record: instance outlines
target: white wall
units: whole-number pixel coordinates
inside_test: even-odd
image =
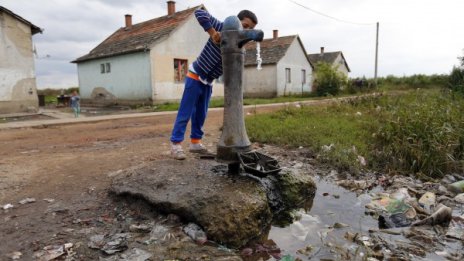
[[[337,67],[337,70],[342,73],[348,76],[348,69],[345,64],[344,60],[341,54],[339,54],[335,60],[333,64],[333,66]]]
[[[150,73],[150,64],[148,51],[129,54],[93,60],[78,63],[78,73],[80,94],[83,99],[95,99],[95,93],[98,92],[108,96],[106,101],[114,99],[140,101],[150,101],[152,96]],[[111,69],[110,73],[101,73],[100,65],[110,63]]]
[[[150,57],[152,65],[151,71],[152,75],[153,97],[154,102],[159,102],[169,100],[180,100],[184,89],[184,83],[174,83],[174,59],[184,59],[188,60],[188,64],[192,64],[201,52],[209,36],[203,29],[197,21],[194,15],[192,15],[165,40],[156,44],[151,48]],[[221,97],[224,95],[223,84],[215,82],[213,86],[213,91],[212,96],[217,97]]]
[[[261,70],[257,71],[256,66],[249,66],[245,67],[244,76],[244,85],[243,87],[244,97],[251,98],[257,97],[262,98],[266,98],[275,97],[277,94],[277,87],[276,64],[270,65],[263,65]]]
[[[279,96],[295,94],[301,94],[303,90],[303,92],[310,92],[312,89],[312,70],[311,66],[309,62],[306,58],[306,55],[301,47],[299,42],[296,37],[293,42],[290,46],[285,55],[277,64],[277,95]],[[285,72],[285,68],[290,68],[291,72],[291,82],[286,84]],[[302,72],[303,68],[306,72],[306,83],[302,85]]]
[[[0,15],[0,113],[9,113],[36,110],[38,107],[38,100],[36,87],[34,63],[32,48],[32,38],[30,26],[16,19],[12,16],[6,13],[1,12]]]

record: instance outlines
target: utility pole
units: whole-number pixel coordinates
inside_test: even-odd
[[[377,86],[377,82],[378,66],[378,48],[379,30],[379,22],[377,22],[376,25],[376,40],[375,57],[375,68],[374,81],[376,86]]]

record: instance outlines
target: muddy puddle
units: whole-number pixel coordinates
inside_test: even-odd
[[[461,260],[452,258],[457,253],[462,253],[463,247],[461,242],[434,235],[436,227],[419,228],[419,232],[404,232],[410,230],[410,227],[394,228],[388,230],[379,230],[377,219],[365,213],[365,207],[372,199],[370,194],[383,192],[382,188],[377,187],[370,191],[359,195],[324,179],[315,177],[314,180],[318,186],[314,201],[308,203],[306,207],[292,212],[294,222],[284,226],[278,225],[273,225],[265,238],[250,244],[241,251],[242,258],[247,261],[268,260],[391,260],[387,258],[394,256],[399,260]],[[372,258],[372,249],[386,253],[386,255]],[[459,216],[463,214],[463,208],[453,210],[453,215]],[[429,230],[428,237],[423,235],[422,230]],[[421,247],[429,249],[427,251],[417,250]]]

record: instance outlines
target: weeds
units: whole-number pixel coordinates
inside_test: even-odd
[[[464,97],[437,90],[424,90],[420,89],[415,92],[398,96],[378,96],[360,97],[325,107],[307,107],[287,109],[272,114],[262,115],[255,115],[247,118],[247,129],[252,140],[262,142],[294,147],[302,146],[307,147],[318,153],[320,159],[342,169],[358,170],[363,167],[358,160],[360,156],[365,158],[369,167],[373,169],[405,174],[416,174],[423,177],[432,178],[442,177],[445,173],[464,170]]]
[[[464,134],[463,99],[459,97],[454,97],[445,93],[429,92],[417,92],[417,93],[395,98],[391,97],[384,101],[384,109],[378,115],[378,127],[375,133],[374,156],[379,165],[388,170],[394,170],[406,173],[419,173],[432,178],[439,178],[448,172],[462,170],[464,157],[463,158]]]

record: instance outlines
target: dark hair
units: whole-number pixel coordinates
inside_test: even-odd
[[[242,12],[241,10],[237,16],[240,20],[243,20],[244,18],[248,18],[254,22],[256,24],[258,24],[258,20],[255,14],[252,12],[248,10],[242,10]]]

